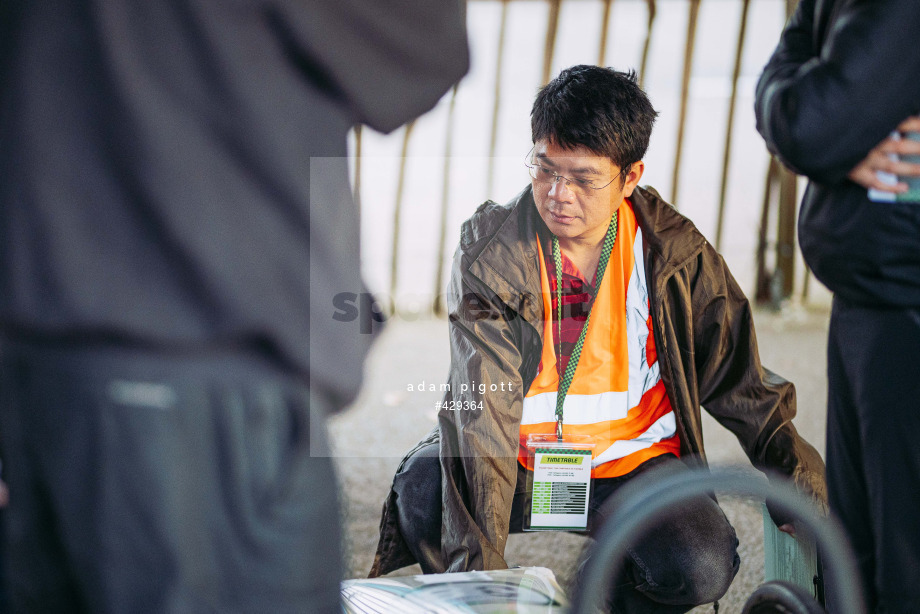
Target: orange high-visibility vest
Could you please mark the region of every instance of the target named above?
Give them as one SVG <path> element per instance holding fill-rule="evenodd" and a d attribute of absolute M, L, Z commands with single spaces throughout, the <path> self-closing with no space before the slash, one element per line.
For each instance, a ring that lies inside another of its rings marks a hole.
<path fill-rule="evenodd" d="M 680 454 L 675 417 L 661 380 L 653 336 L 641 236 L 630 201 L 624 200 L 619 209 L 618 234 L 602 282 L 592 307 L 590 322 L 579 362 L 565 400 L 563 412 L 563 434 L 591 435 L 596 443 L 592 464 L 592 477 L 615 477 L 625 475 L 647 459 L 667 453 Z M 539 239 L 538 247 L 545 319 L 543 348 L 538 374 L 525 395 L 520 433 L 519 461 L 527 467 L 526 439 L 529 434 L 554 433 L 556 400 L 559 381 L 554 344 L 550 283 Z"/>

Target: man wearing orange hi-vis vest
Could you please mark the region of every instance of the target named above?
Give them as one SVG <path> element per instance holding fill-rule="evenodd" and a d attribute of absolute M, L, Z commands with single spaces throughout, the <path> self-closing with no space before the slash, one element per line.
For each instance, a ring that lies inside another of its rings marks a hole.
<path fill-rule="evenodd" d="M 650 188 L 638 187 L 656 114 L 633 74 L 590 65 L 566 69 L 538 93 L 531 115 L 533 147 L 524 158 L 532 182 L 506 206 L 486 201 L 463 226 L 448 291 L 451 353 L 449 384 L 436 427 L 401 463 L 384 506 L 379 545 L 371 575 L 381 575 L 417 561 L 426 573 L 502 569 L 508 533 L 532 530 L 568 530 L 595 535 L 603 523 L 602 505 L 624 484 L 653 467 L 681 471 L 706 464 L 701 425 L 701 406 L 736 435 L 755 467 L 791 478 L 798 487 L 825 506 L 824 464 L 816 450 L 799 436 L 791 421 L 796 411 L 793 385 L 760 365 L 750 306 L 719 255 L 692 224 Z M 613 612 L 678 613 L 721 598 L 739 568 L 736 533 L 713 497 L 700 497 L 672 512 L 630 548 L 610 604 Z"/>

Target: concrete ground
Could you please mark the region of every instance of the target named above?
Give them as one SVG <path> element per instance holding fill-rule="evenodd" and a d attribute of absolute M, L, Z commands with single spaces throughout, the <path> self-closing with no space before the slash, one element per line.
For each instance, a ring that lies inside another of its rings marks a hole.
<path fill-rule="evenodd" d="M 418 390 L 445 381 L 449 363 L 446 321 L 430 317 L 410 321 L 393 320 L 376 345 L 367 364 L 365 384 L 362 393 L 351 409 L 330 422 L 330 431 L 337 458 L 345 518 L 346 542 L 346 578 L 366 577 L 376 546 L 381 505 L 388 491 L 392 475 L 404 452 L 417 442 L 437 422 L 435 405 L 442 393 Z M 824 309 L 811 310 L 792 306 L 781 312 L 757 311 L 755 315 L 762 364 L 796 383 L 799 412 L 795 423 L 800 433 L 824 454 L 825 442 L 825 349 L 829 313 Z M 741 569 L 727 596 L 720 603 L 722 614 L 738 612 L 753 589 L 763 581 L 763 531 L 760 503 L 732 498 L 721 501 L 740 538 Z M 506 554 L 509 564 L 545 566 L 553 570 L 564 589 L 571 585 L 573 567 L 587 541 L 584 537 L 563 533 L 540 533 L 510 536 Z M 706 446 L 711 466 L 742 466 L 756 476 L 733 435 L 704 413 Z M 400 570 L 393 575 L 421 573 L 417 565 Z M 712 612 L 711 606 L 697 608 L 694 612 Z"/>

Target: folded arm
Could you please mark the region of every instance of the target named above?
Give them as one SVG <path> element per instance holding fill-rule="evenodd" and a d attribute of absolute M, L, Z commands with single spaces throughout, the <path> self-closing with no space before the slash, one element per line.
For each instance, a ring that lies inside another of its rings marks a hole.
<path fill-rule="evenodd" d="M 769 148 L 785 165 L 817 182 L 828 184 L 841 182 L 902 120 L 920 110 L 920 59 L 913 33 L 920 31 L 920 13 L 912 0 L 881 2 L 855 1 L 841 8 L 821 41 L 815 39 L 815 0 L 802 0 L 786 28 L 758 83 L 755 107 L 758 128 Z"/>

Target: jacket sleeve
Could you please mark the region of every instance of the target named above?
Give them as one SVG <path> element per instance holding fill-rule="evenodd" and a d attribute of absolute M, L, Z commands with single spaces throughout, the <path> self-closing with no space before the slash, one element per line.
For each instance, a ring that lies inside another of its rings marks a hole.
<path fill-rule="evenodd" d="M 466 29 L 465 0 L 396 0 L 385 2 L 366 0 L 315 0 L 308 3 L 297 0 L 275 0 L 267 3 L 267 15 L 292 61 L 306 78 L 320 83 L 342 104 L 351 109 L 356 119 L 380 131 L 389 132 L 433 107 L 445 92 L 466 73 L 469 67 L 469 54 Z"/>
<path fill-rule="evenodd" d="M 797 487 L 810 496 L 822 507 L 826 505 L 826 487 L 823 461 L 816 449 L 798 434 L 792 422 L 796 412 L 795 390 L 793 384 L 762 366 L 759 357 L 751 307 L 721 256 L 706 242 L 691 278 L 691 295 L 693 314 L 694 361 L 701 405 L 721 424 L 735 434 L 753 465 L 766 472 L 776 472 L 793 480 Z"/>
<path fill-rule="evenodd" d="M 502 299 L 493 295 L 469 273 L 462 273 L 461 258 L 458 251 L 448 291 L 449 328 L 451 353 L 450 392 L 447 398 L 456 404 L 480 409 L 453 411 L 442 409 L 440 415 L 442 474 L 442 553 L 447 572 L 507 568 L 503 556 L 509 529 L 509 522 L 517 475 L 517 452 L 523 401 L 520 352 L 514 327 L 522 325 L 521 321 Z"/>
<path fill-rule="evenodd" d="M 920 56 L 916 51 L 915 33 L 920 31 L 920 13 L 914 0 L 856 0 L 844 3 L 838 0 L 831 17 L 815 14 L 817 0 L 802 0 L 783 32 L 779 44 L 764 69 L 757 86 L 755 108 L 757 127 L 770 149 L 785 165 L 819 183 L 836 184 L 902 121 L 920 110 Z M 816 33 L 816 20 L 829 23 L 825 34 Z"/>

